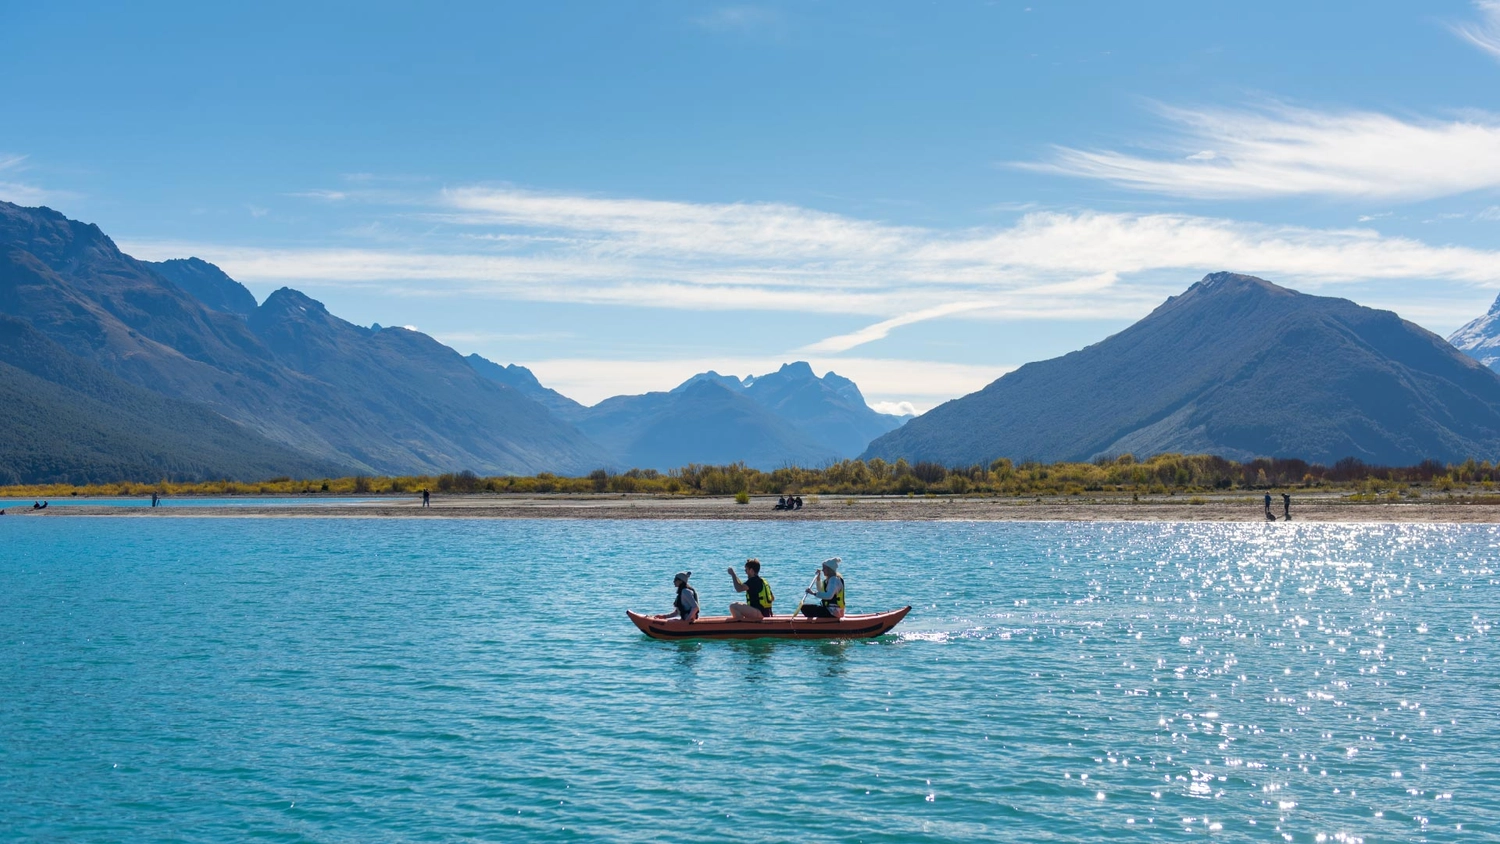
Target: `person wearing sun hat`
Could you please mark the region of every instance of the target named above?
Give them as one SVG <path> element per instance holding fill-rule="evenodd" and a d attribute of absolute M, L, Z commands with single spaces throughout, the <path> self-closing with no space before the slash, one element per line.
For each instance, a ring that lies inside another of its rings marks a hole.
<path fill-rule="evenodd" d="M 678 572 L 674 577 L 674 584 L 677 590 L 673 612 L 656 616 L 656 618 L 663 620 L 677 618 L 690 622 L 695 621 L 699 615 L 698 597 L 695 590 L 689 585 L 690 571 Z"/>
<path fill-rule="evenodd" d="M 806 594 L 819 601 L 819 604 L 807 603 L 803 604 L 800 609 L 801 614 L 809 618 L 842 618 L 845 613 L 845 583 L 843 577 L 837 572 L 842 561 L 837 556 L 822 562 L 819 582 L 816 588 L 807 590 Z"/>

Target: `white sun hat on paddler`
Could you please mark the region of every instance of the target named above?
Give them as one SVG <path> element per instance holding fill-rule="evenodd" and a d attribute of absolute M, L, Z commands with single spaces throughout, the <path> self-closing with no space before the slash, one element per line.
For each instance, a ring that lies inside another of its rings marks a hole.
<path fill-rule="evenodd" d="M 833 557 L 826 560 L 822 563 L 823 567 L 828 569 L 836 574 L 838 570 L 839 564 L 842 562 L 840 557 Z"/>

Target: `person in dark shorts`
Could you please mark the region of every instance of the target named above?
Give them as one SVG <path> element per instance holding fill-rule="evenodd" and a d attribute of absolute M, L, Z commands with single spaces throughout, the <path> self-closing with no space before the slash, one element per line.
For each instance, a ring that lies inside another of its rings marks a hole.
<path fill-rule="evenodd" d="M 757 558 L 749 558 L 745 564 L 745 581 L 741 581 L 733 567 L 728 569 L 735 591 L 746 593 L 746 603 L 731 603 L 730 614 L 733 619 L 744 621 L 760 621 L 772 615 L 774 595 L 769 585 L 760 575 L 761 565 Z"/>
<path fill-rule="evenodd" d="M 1284 520 L 1290 521 L 1290 495 L 1287 493 L 1282 493 L 1281 497 L 1283 501 L 1284 513 Z"/>

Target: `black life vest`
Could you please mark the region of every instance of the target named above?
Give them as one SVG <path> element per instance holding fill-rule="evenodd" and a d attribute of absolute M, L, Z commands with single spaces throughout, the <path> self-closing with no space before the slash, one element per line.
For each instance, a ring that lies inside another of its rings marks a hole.
<path fill-rule="evenodd" d="M 768 583 L 759 576 L 753 576 L 745 580 L 747 600 L 748 605 L 759 610 L 764 614 L 770 614 L 774 600 L 774 595 Z"/>
<path fill-rule="evenodd" d="M 683 599 L 683 592 L 691 592 L 693 597 L 693 610 L 698 607 L 697 595 L 695 590 L 691 586 L 684 585 L 678 588 L 677 594 L 674 600 L 674 607 L 677 611 L 679 616 L 684 619 L 688 619 L 691 614 L 692 610 L 688 609 Z"/>

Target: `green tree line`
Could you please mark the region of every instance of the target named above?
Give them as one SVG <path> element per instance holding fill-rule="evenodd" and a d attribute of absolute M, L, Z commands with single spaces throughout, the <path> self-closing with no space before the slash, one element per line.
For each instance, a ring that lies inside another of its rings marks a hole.
<path fill-rule="evenodd" d="M 1002 457 L 989 463 L 954 468 L 928 462 L 844 460 L 819 468 L 789 466 L 764 472 L 741 464 L 717 465 L 692 464 L 665 473 L 645 468 L 616 473 L 602 468 L 580 478 L 554 475 L 484 477 L 470 470 L 432 475 L 296 479 L 280 477 L 249 483 L 230 480 L 184 483 L 13 486 L 0 488 L 0 496 L 25 498 L 70 495 L 149 495 L 326 494 L 361 495 L 416 493 L 423 489 L 446 494 L 503 493 L 635 493 L 680 495 L 793 494 L 886 495 L 922 494 L 1024 496 L 1126 493 L 1155 494 L 1291 488 L 1335 488 L 1377 493 L 1426 485 L 1441 489 L 1479 485 L 1490 489 L 1500 477 L 1500 465 L 1472 459 L 1458 465 L 1428 461 L 1408 467 L 1374 466 L 1349 458 L 1328 466 L 1292 459 L 1259 459 L 1240 463 L 1209 455 L 1161 454 L 1141 461 L 1128 454 L 1089 462 L 1016 462 Z"/>

